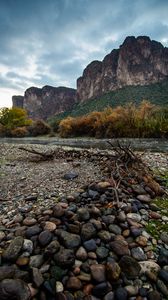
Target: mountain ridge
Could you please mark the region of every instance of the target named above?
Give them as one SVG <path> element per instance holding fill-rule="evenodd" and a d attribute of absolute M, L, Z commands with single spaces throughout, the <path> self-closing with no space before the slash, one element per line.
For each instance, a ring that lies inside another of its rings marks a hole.
<path fill-rule="evenodd" d="M 145 36 L 133 37 L 135 36 L 127 36 L 123 43 L 118 49 L 113 49 L 110 53 L 106 55 L 102 61 L 94 60 L 84 69 L 82 76 L 77 79 L 77 90 L 65 87 L 57 87 L 45 86 L 41 89 L 34 87 L 32 87 L 26 90 L 23 99 L 19 96 L 13 96 L 13 106 L 18 106 L 26 109 L 30 117 L 46 119 L 53 115 L 57 115 L 61 113 L 72 109 L 77 103 L 82 104 L 91 99 L 99 97 L 109 92 L 117 90 L 127 86 L 143 86 L 148 85 L 166 80 L 168 77 L 168 48 L 165 47 L 159 42 L 151 40 L 149 37 Z"/>

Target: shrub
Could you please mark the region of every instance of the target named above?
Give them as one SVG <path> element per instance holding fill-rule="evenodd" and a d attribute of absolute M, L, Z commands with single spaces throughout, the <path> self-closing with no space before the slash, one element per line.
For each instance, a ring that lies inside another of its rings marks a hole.
<path fill-rule="evenodd" d="M 4 137 L 6 135 L 6 131 L 5 126 L 0 123 L 0 137 Z"/>
<path fill-rule="evenodd" d="M 12 130 L 11 129 L 11 133 L 10 131 L 12 137 L 24 137 L 28 135 L 28 131 L 26 127 L 18 127 Z"/>
<path fill-rule="evenodd" d="M 37 120 L 33 122 L 33 123 L 28 129 L 31 136 L 45 135 L 50 133 L 51 132 L 51 128 L 47 123 L 42 120 Z"/>

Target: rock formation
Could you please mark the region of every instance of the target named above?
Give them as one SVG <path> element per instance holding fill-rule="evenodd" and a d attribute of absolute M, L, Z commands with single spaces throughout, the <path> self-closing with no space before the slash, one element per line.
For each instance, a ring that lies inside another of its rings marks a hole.
<path fill-rule="evenodd" d="M 163 47 L 161 43 L 155 41 L 151 41 L 149 37 L 144 36 L 140 36 L 136 38 L 132 36 L 133 37 L 127 37 L 119 49 L 115 49 L 102 60 L 104 61 L 94 61 L 87 66 L 84 71 L 82 77 L 78 78 L 77 83 L 77 96 L 80 102 L 82 102 L 88 99 L 96 97 L 108 92 L 114 90 L 130 85 L 146 85 L 160 81 L 168 77 L 168 48 Z"/>
<path fill-rule="evenodd" d="M 13 96 L 13 106 L 17 106 L 25 108 L 31 118 L 39 118 L 46 119 L 49 117 L 71 109 L 76 102 L 83 102 L 91 98 L 97 97 L 105 93 L 130 85 L 146 85 L 158 82 L 167 78 L 168 78 L 168 48 L 164 47 L 161 43 L 151 40 L 146 36 L 140 36 L 136 38 L 131 36 L 127 37 L 119 49 L 115 49 L 104 58 L 102 62 L 97 60 L 92 62 L 84 69 L 82 77 L 78 78 L 77 83 L 77 90 L 64 87 L 57 87 L 45 86 L 41 89 L 34 87 L 27 89 L 25 93 L 24 98 L 20 96 Z"/>
<path fill-rule="evenodd" d="M 23 108 L 23 104 L 24 98 L 23 96 L 17 95 L 18 96 L 14 95 L 16 96 L 12 96 L 12 99 L 13 107 L 18 107 Z"/>
<path fill-rule="evenodd" d="M 13 96 L 12 99 L 13 102 L 13 106 L 21 107 L 27 110 L 29 116 L 33 119 L 46 119 L 51 116 L 58 114 L 65 111 L 70 110 L 76 101 L 76 90 L 74 89 L 63 87 L 57 87 L 45 86 L 41 89 L 36 87 L 32 87 L 26 90 L 23 98 L 21 103 L 19 96 Z"/>

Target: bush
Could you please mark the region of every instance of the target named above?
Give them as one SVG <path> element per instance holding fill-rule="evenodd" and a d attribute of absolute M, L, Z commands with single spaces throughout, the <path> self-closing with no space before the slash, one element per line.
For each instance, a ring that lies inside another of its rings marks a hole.
<path fill-rule="evenodd" d="M 11 133 L 10 131 L 12 137 L 23 137 L 28 136 L 28 131 L 26 127 L 18 127 L 12 130 L 11 129 Z"/>
<path fill-rule="evenodd" d="M 0 137 L 2 137 L 6 136 L 6 131 L 5 126 L 0 123 Z"/>
<path fill-rule="evenodd" d="M 28 128 L 29 132 L 30 135 L 32 136 L 45 135 L 50 133 L 51 132 L 51 128 L 47 123 L 42 120 L 37 120 L 35 121 L 34 121 L 32 125 Z"/>

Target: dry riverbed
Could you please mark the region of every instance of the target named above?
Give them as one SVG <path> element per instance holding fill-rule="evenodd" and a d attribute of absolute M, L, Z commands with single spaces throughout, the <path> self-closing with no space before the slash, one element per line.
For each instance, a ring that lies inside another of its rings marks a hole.
<path fill-rule="evenodd" d="M 155 193 L 146 181 L 139 182 L 129 174 L 122 183 L 117 191 L 120 205 L 116 206 L 116 196 L 113 186 L 113 181 L 109 181 L 106 172 L 109 152 L 96 150 L 65 150 L 55 146 L 33 145 L 23 145 L 28 149 L 33 148 L 42 152 L 55 151 L 55 158 L 51 161 L 37 161 L 37 157 L 19 149 L 20 145 L 1 144 L 0 149 L 1 156 L 0 161 L 0 208 L 1 212 L 0 219 L 0 299 L 8 300 L 15 296 L 15 300 L 56 300 L 83 300 L 146 300 L 161 299 L 166 300 L 168 296 L 168 229 L 167 196 L 153 201 Z M 167 153 L 145 153 L 140 155 L 144 162 L 158 174 L 162 176 L 167 173 Z M 161 186 L 165 182 L 160 178 Z"/>

